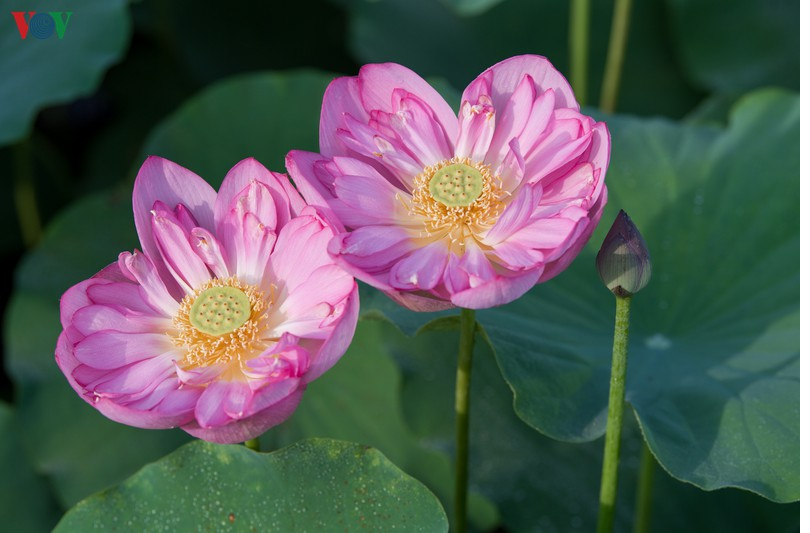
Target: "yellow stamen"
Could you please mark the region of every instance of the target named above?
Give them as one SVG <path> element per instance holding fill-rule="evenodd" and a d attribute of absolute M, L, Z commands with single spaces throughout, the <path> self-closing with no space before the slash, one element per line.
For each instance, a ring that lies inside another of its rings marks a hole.
<path fill-rule="evenodd" d="M 271 340 L 263 338 L 262 333 L 268 329 L 265 312 L 272 301 L 272 293 L 268 299 L 256 286 L 244 284 L 234 277 L 220 279 L 214 278 L 197 288 L 194 293 L 185 296 L 173 321 L 175 329 L 170 335 L 175 345 L 185 349 L 185 356 L 179 363 L 182 368 L 189 369 L 225 363 L 241 363 L 261 353 Z"/>
<path fill-rule="evenodd" d="M 457 254 L 461 255 L 468 237 L 475 238 L 493 226 L 503 211 L 508 193 L 503 190 L 500 178 L 492 175 L 489 166 L 482 163 L 474 163 L 468 158 L 455 157 L 424 169 L 414 180 L 412 199 L 409 206 L 409 215 L 423 219 L 425 228 L 426 237 L 448 237 L 452 248 Z"/>

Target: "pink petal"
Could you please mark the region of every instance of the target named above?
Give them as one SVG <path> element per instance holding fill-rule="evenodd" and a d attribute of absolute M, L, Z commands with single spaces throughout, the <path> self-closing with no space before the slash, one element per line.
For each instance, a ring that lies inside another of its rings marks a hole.
<path fill-rule="evenodd" d="M 179 379 L 184 385 L 199 386 L 207 385 L 220 377 L 228 368 L 226 364 L 213 365 L 198 367 L 184 368 L 182 362 L 175 363 L 175 371 Z"/>
<path fill-rule="evenodd" d="M 552 250 L 566 247 L 574 231 L 578 224 L 578 219 L 571 219 L 560 216 L 559 217 L 539 219 L 532 222 L 518 229 L 508 237 L 509 242 L 517 243 L 528 248 L 532 248 L 542 250 Z"/>
<path fill-rule="evenodd" d="M 449 139 L 456 139 L 458 130 L 458 124 L 455 114 L 438 92 L 414 72 L 400 65 L 391 63 L 365 65 L 361 69 L 359 75 L 359 91 L 363 108 L 368 111 L 377 109 L 390 113 L 395 112 L 393 95 L 396 90 L 401 89 L 416 96 L 431 110 L 435 120 L 439 123 Z M 334 102 L 327 102 L 325 97 L 324 105 L 334 105 Z"/>
<path fill-rule="evenodd" d="M 240 380 L 229 382 L 230 388 L 222 403 L 223 410 L 230 418 L 235 419 L 243 418 L 248 410 L 253 399 L 253 392 L 250 386 L 247 382 Z"/>
<path fill-rule="evenodd" d="M 492 91 L 491 87 L 492 79 L 492 70 L 487 70 L 475 78 L 465 89 L 462 94 L 461 98 L 462 106 L 464 102 L 475 103 L 480 102 L 482 97 L 485 97 L 490 106 L 492 104 L 490 96 Z M 461 121 L 461 113 L 459 113 L 459 121 Z"/>
<path fill-rule="evenodd" d="M 534 183 L 569 162 L 575 162 L 589 148 L 592 138 L 591 129 L 585 130 L 582 120 L 588 117 L 558 118 L 564 116 L 561 111 L 567 114 L 574 113 L 567 110 L 558 110 L 555 114 L 555 120 L 548 133 L 537 145 L 526 154 L 526 174 L 530 183 Z"/>
<path fill-rule="evenodd" d="M 253 159 L 246 159 L 235 166 L 226 176 L 215 206 L 217 229 L 216 237 L 224 249 L 224 258 L 229 261 L 229 271 L 249 283 L 258 283 L 261 279 L 267 263 L 267 258 L 274 245 L 276 230 L 288 223 L 292 216 L 300 212 L 305 206 L 303 200 L 292 187 L 286 177 L 270 172 Z"/>
<path fill-rule="evenodd" d="M 247 212 L 240 217 L 236 209 L 226 223 L 232 234 L 228 240 L 227 253 L 232 259 L 229 271 L 234 274 L 241 280 L 252 285 L 259 285 L 268 267 L 268 262 L 276 242 L 276 234 L 268 227 L 261 223 L 253 213 Z"/>
<path fill-rule="evenodd" d="M 298 378 L 292 377 L 283 380 L 271 382 L 253 392 L 250 405 L 246 407 L 245 412 L 248 416 L 252 416 L 269 408 L 277 404 L 298 390 L 302 381 Z"/>
<path fill-rule="evenodd" d="M 541 93 L 533 102 L 524 128 L 517 137 L 521 146 L 524 146 L 527 150 L 532 148 L 537 145 L 540 139 L 544 137 L 551 122 L 554 110 L 555 98 L 553 90 L 549 89 Z"/>
<path fill-rule="evenodd" d="M 491 100 L 488 95 L 482 95 L 476 102 L 462 101 L 460 113 L 460 128 L 459 137 L 456 144 L 455 155 L 461 157 L 467 157 L 476 162 L 483 161 L 490 147 L 495 131 L 496 118 L 494 109 L 491 104 Z"/>
<path fill-rule="evenodd" d="M 285 159 L 286 167 L 296 187 L 308 204 L 326 207 L 329 199 L 334 198 L 334 176 L 324 170 L 325 166 L 329 161 L 320 154 L 298 150 L 293 150 L 288 153 Z M 316 169 L 316 164 L 321 170 Z"/>
<path fill-rule="evenodd" d="M 281 423 L 291 416 L 300 401 L 304 388 L 299 388 L 269 407 L 247 418 L 231 422 L 225 426 L 206 428 L 201 427 L 196 421 L 192 421 L 182 426 L 183 430 L 196 437 L 212 442 L 227 444 L 243 442 L 257 437 L 268 429 Z"/>
<path fill-rule="evenodd" d="M 299 337 L 322 338 L 326 333 L 321 326 L 326 321 L 338 310 L 340 304 L 356 290 L 356 285 L 353 278 L 336 265 L 331 264 L 322 266 L 313 272 L 306 281 L 287 294 L 278 309 L 285 320 L 276 326 L 276 334 L 283 333 L 291 333 Z"/>
<path fill-rule="evenodd" d="M 153 213 L 152 222 L 153 235 L 157 244 L 166 267 L 172 275 L 179 286 L 183 288 L 186 293 L 192 293 L 194 289 L 211 279 L 211 274 L 205 264 L 192 247 L 189 241 L 190 236 L 174 219 L 173 215 L 162 210 L 156 203 Z"/>
<path fill-rule="evenodd" d="M 607 190 L 603 188 L 602 193 L 595 201 L 595 203 L 587 214 L 587 218 L 581 219 L 577 228 L 572 234 L 568 248 L 562 251 L 561 255 L 552 263 L 547 266 L 539 282 L 543 282 L 555 276 L 567 267 L 580 252 L 592 234 L 601 217 L 604 206 L 607 202 Z"/>
<path fill-rule="evenodd" d="M 241 210 L 253 213 L 261 222 L 273 230 L 286 223 L 303 209 L 306 204 L 285 175 L 269 171 L 263 165 L 253 158 L 247 158 L 236 164 L 225 177 L 219 191 L 214 208 L 217 227 L 221 224 L 228 214 L 235 206 L 235 202 L 242 202 Z M 264 186 L 259 188 L 258 183 Z"/>
<path fill-rule="evenodd" d="M 558 206 L 563 207 L 570 204 L 575 204 L 586 199 L 590 200 L 592 195 L 596 190 L 596 181 L 593 166 L 589 163 L 582 163 L 555 179 L 548 179 L 540 180 L 544 188 L 544 195 L 539 205 L 546 206 Z"/>
<path fill-rule="evenodd" d="M 377 225 L 396 224 L 409 218 L 408 210 L 401 199 L 409 195 L 391 184 L 375 172 L 376 176 L 354 175 L 344 175 L 335 180 L 335 191 L 339 201 L 330 203 L 332 209 L 344 225 L 355 228 L 368 225 Z"/>
<path fill-rule="evenodd" d="M 289 292 L 293 291 L 309 277 L 312 272 L 323 265 L 333 263 L 326 252 L 327 244 L 334 234 L 334 230 L 326 224 L 324 220 L 316 216 L 303 215 L 294 219 L 281 230 L 273 253 L 270 257 L 263 284 L 273 283 Z"/>
<path fill-rule="evenodd" d="M 134 253 L 122 252 L 119 256 L 118 264 L 122 271 L 131 276 L 141 286 L 143 298 L 148 302 L 151 307 L 169 317 L 174 316 L 179 308 L 178 300 L 170 294 L 157 269 L 150 259 L 136 250 Z"/>
<path fill-rule="evenodd" d="M 469 238 L 465 247 L 465 252 L 458 262 L 458 268 L 467 274 L 469 281 L 469 286 L 475 287 L 491 280 L 497 276 L 497 275 L 485 254 L 474 241 Z"/>
<path fill-rule="evenodd" d="M 83 281 L 69 288 L 62 296 L 60 300 L 60 319 L 63 330 L 67 328 L 72 324 L 74 314 L 83 307 L 92 304 L 92 300 L 88 297 L 87 290 L 95 285 L 108 284 L 104 281 L 91 278 L 91 279 Z"/>
<path fill-rule="evenodd" d="M 348 115 L 345 120 L 346 124 L 345 128 L 337 131 L 336 133 L 350 151 L 350 155 L 354 157 L 360 156 L 370 164 L 376 165 L 385 175 L 390 177 L 391 183 L 401 183 L 408 186 L 412 180 L 425 166 L 416 156 L 412 154 L 400 140 L 385 135 L 377 129 Z"/>
<path fill-rule="evenodd" d="M 543 194 L 542 187 L 536 186 L 524 185 L 499 217 L 495 225 L 487 232 L 482 241 L 485 245 L 492 246 L 504 240 L 527 224 L 540 200 Z"/>
<path fill-rule="evenodd" d="M 190 387 L 182 385 L 176 385 L 176 380 L 166 380 L 156 388 L 155 394 L 162 396 L 161 400 L 152 408 L 152 412 L 167 414 L 173 414 L 178 413 L 184 415 L 183 421 L 175 425 L 183 424 L 193 420 L 193 414 L 196 404 L 204 389 L 200 387 Z M 168 389 L 164 394 L 163 389 Z"/>
<path fill-rule="evenodd" d="M 525 162 L 523 158 L 520 146 L 520 142 L 515 138 L 510 142 L 505 155 L 495 169 L 495 175 L 500 176 L 502 189 L 511 194 L 517 189 L 524 180 L 525 170 Z"/>
<path fill-rule="evenodd" d="M 193 412 L 189 411 L 184 412 L 153 410 L 127 405 L 120 405 L 113 399 L 100 397 L 96 397 L 88 402 L 105 416 L 114 421 L 131 426 L 146 429 L 168 429 L 177 427 L 188 422 L 193 416 Z M 171 381 L 164 382 L 166 387 L 172 386 Z"/>
<path fill-rule="evenodd" d="M 408 231 L 400 227 L 392 226 L 363 226 L 349 233 L 336 236 L 329 244 L 328 251 L 335 260 L 352 275 L 365 282 L 384 291 L 393 290 L 389 283 L 389 275 L 388 271 L 401 257 L 420 246 L 420 242 L 414 239 Z"/>
<path fill-rule="evenodd" d="M 605 122 L 600 122 L 594 125 L 592 132 L 592 143 L 588 157 L 589 161 L 600 171 L 598 175 L 595 173 L 599 183 L 595 186 L 599 189 L 603 189 L 604 177 L 609 164 L 611 141 L 610 135 Z"/>
<path fill-rule="evenodd" d="M 124 309 L 137 313 L 145 315 L 158 316 L 166 316 L 161 313 L 159 315 L 154 308 L 145 300 L 143 294 L 139 285 L 129 282 L 121 282 L 119 283 L 100 283 L 92 284 L 87 287 L 87 295 L 92 302 L 101 305 Z"/>
<path fill-rule="evenodd" d="M 416 249 L 394 265 L 391 269 L 390 283 L 395 289 L 418 290 L 429 290 L 434 288 L 442 278 L 450 252 L 444 240 L 440 240 L 426 246 Z"/>
<path fill-rule="evenodd" d="M 403 292 L 392 291 L 384 293 L 390 298 L 397 303 L 408 309 L 418 312 L 436 312 L 455 308 L 456 307 L 452 302 L 434 297 L 411 292 Z"/>
<path fill-rule="evenodd" d="M 356 327 L 360 306 L 358 292 L 356 288 L 350 294 L 344 305 L 335 312 L 340 318 L 331 324 L 332 330 L 319 349 L 310 359 L 309 366 L 303 379 L 303 383 L 308 383 L 317 378 L 332 367 L 348 348 L 352 340 Z"/>
<path fill-rule="evenodd" d="M 226 404 L 229 400 L 229 395 L 234 395 L 239 396 L 246 388 L 249 393 L 250 390 L 246 383 L 240 380 L 232 381 L 218 380 L 210 383 L 199 398 L 195 408 L 195 418 L 200 427 L 204 428 L 208 428 L 225 425 L 232 420 L 226 411 Z"/>
<path fill-rule="evenodd" d="M 502 106 L 496 107 L 496 119 L 494 135 L 489 150 L 487 161 L 498 161 L 505 155 L 510 141 L 522 133 L 528 121 L 536 97 L 534 80 L 528 75 L 524 75 L 513 92 Z"/>
<path fill-rule="evenodd" d="M 332 81 L 326 89 L 324 95 L 320 118 L 320 151 L 324 156 L 329 157 L 340 155 L 348 155 L 345 147 L 335 135 L 336 131 L 345 127 L 345 116 L 352 116 L 366 123 L 369 118 L 369 112 L 363 107 L 360 94 L 358 77 L 342 77 Z"/>
<path fill-rule="evenodd" d="M 165 334 L 149 333 L 125 333 L 109 331 L 102 331 L 90 335 L 76 345 L 74 349 L 75 358 L 82 363 L 98 369 L 115 369 L 147 358 L 156 357 L 174 350 L 172 343 Z"/>
<path fill-rule="evenodd" d="M 501 242 L 494 246 L 490 255 L 495 255 L 491 259 L 497 262 L 504 267 L 514 271 L 542 267 L 546 258 L 544 253 L 520 243 L 507 240 Z"/>
<path fill-rule="evenodd" d="M 259 356 L 247 361 L 242 371 L 244 375 L 250 378 L 251 387 L 260 387 L 264 386 L 262 382 L 268 382 L 276 380 L 302 376 L 310 366 L 310 357 L 308 351 L 294 343 L 298 342 L 298 338 L 285 332 L 276 344 Z"/>
<path fill-rule="evenodd" d="M 460 307 L 472 309 L 483 309 L 506 304 L 520 297 L 533 287 L 538 281 L 542 269 L 536 269 L 517 276 L 507 277 L 499 276 L 461 292 L 452 295 L 451 299 L 454 304 Z"/>
<path fill-rule="evenodd" d="M 217 278 L 225 278 L 229 277 L 228 262 L 226 259 L 225 252 L 218 240 L 213 234 L 204 228 L 196 227 L 191 230 L 191 245 L 197 254 Z"/>
<path fill-rule="evenodd" d="M 491 75 L 491 93 L 494 107 L 497 111 L 503 109 L 512 94 L 527 75 L 532 78 L 538 93 L 550 89 L 554 91 L 555 97 L 555 107 L 560 108 L 580 109 L 569 84 L 563 75 L 559 73 L 545 57 L 534 55 L 523 55 L 509 58 L 489 68 L 482 75 Z"/>
<path fill-rule="evenodd" d="M 87 305 L 74 313 L 72 317 L 72 325 L 81 333 L 86 336 L 99 331 L 115 331 L 129 333 L 164 332 L 171 327 L 171 320 L 163 317 L 145 316 L 134 315 L 130 313 L 124 314 L 117 309 L 106 305 Z"/>
<path fill-rule="evenodd" d="M 200 226 L 210 229 L 214 227 L 213 209 L 216 193 L 210 185 L 194 173 L 168 160 L 150 155 L 141 167 L 136 178 L 133 194 L 133 208 L 137 232 L 145 254 L 156 263 L 156 267 L 162 278 L 168 281 L 170 278 L 166 269 L 159 261 L 160 255 L 153 236 L 151 211 L 156 201 L 161 201 L 172 209 L 179 204 L 183 204 L 190 212 Z"/>
<path fill-rule="evenodd" d="M 131 397 L 140 398 L 153 391 L 161 382 L 174 375 L 174 364 L 171 356 L 163 356 L 146 359 L 127 366 L 111 370 L 99 370 L 82 364 L 74 370 L 73 377 L 88 391 L 100 396 L 115 397 Z"/>
<path fill-rule="evenodd" d="M 386 115 L 390 120 L 390 126 L 407 148 L 424 167 L 429 166 L 453 156 L 453 150 L 442 126 L 437 122 L 431 109 L 417 96 L 405 90 L 398 89 L 393 92 L 392 98 L 393 112 Z"/>

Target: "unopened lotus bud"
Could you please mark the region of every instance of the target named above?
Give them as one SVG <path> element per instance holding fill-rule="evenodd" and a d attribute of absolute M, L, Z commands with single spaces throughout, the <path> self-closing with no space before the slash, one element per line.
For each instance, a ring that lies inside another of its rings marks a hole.
<path fill-rule="evenodd" d="M 631 296 L 645 287 L 649 281 L 652 269 L 648 250 L 642 235 L 626 213 L 622 209 L 617 216 L 606 237 L 597 255 L 596 262 L 597 269 L 601 278 L 609 290 L 618 296 L 623 297 Z"/>

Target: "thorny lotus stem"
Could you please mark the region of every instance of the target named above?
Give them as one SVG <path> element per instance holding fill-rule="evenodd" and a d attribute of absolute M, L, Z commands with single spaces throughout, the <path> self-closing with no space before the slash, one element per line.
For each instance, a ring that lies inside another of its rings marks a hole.
<path fill-rule="evenodd" d="M 244 442 L 245 447 L 254 451 L 259 452 L 261 451 L 260 442 L 258 438 L 254 438 Z"/>
<path fill-rule="evenodd" d="M 618 95 L 619 85 L 629 29 L 632 0 L 616 0 L 607 57 L 600 102 L 600 110 L 607 113 L 611 113 L 615 111 Z"/>
<path fill-rule="evenodd" d="M 457 371 L 455 404 L 456 420 L 456 473 L 455 496 L 455 527 L 457 532 L 466 531 L 468 482 L 468 450 L 469 428 L 469 389 L 476 320 L 475 322 L 475 311 L 461 308 L 459 353 Z"/>
<path fill-rule="evenodd" d="M 608 415 L 603 462 L 600 496 L 600 505 L 597 529 L 598 533 L 608 533 L 612 532 L 615 510 L 621 433 L 625 394 L 625 382 L 627 363 L 629 319 L 631 296 L 616 296 L 616 311 L 610 387 L 609 392 Z"/>
<path fill-rule="evenodd" d="M 651 510 L 653 486 L 654 475 L 656 467 L 656 461 L 649 448 L 646 442 L 644 442 L 641 453 L 640 465 L 637 484 L 636 504 L 634 526 L 633 533 L 649 533 L 651 521 Z"/>
<path fill-rule="evenodd" d="M 15 179 L 14 184 L 14 200 L 23 241 L 27 248 L 33 247 L 39 240 L 41 236 L 41 225 L 36 200 L 32 165 L 31 142 L 30 138 L 25 138 L 15 145 L 12 151 L 13 155 Z"/>
<path fill-rule="evenodd" d="M 590 0 L 571 0 L 569 23 L 569 44 L 571 52 L 571 84 L 578 102 L 582 105 L 587 105 L 587 81 L 589 34 Z"/>

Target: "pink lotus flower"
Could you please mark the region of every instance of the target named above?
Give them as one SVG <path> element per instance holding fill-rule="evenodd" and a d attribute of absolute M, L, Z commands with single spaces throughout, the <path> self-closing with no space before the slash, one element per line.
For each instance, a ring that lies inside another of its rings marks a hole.
<path fill-rule="evenodd" d="M 317 207 L 307 206 L 284 175 L 273 173 L 251 158 L 238 163 L 226 176 L 218 194 L 196 174 L 164 159 L 150 156 L 141 168 L 135 181 L 133 203 L 136 227 L 143 250 L 120 254 L 117 262 L 68 290 L 61 299 L 62 331 L 56 349 L 56 362 L 80 396 L 112 420 L 143 428 L 180 427 L 196 437 L 215 442 L 230 443 L 252 439 L 292 415 L 307 384 L 328 370 L 348 348 L 356 324 L 359 305 L 356 282 L 326 254 L 326 243 L 336 234 Z"/>
<path fill-rule="evenodd" d="M 509 302 L 562 271 L 581 250 L 598 222 L 607 199 L 604 177 L 609 158 L 609 136 L 606 125 L 581 114 L 569 84 L 542 56 L 519 56 L 504 61 L 483 72 L 463 92 L 458 117 L 434 89 L 413 72 L 397 64 L 364 65 L 357 77 L 338 78 L 326 90 L 321 113 L 320 154 L 292 151 L 286 159 L 292 179 L 310 204 L 328 206 L 348 230 L 329 242 L 329 253 L 349 272 L 413 310 L 434 310 L 452 307 L 485 308 Z"/>

